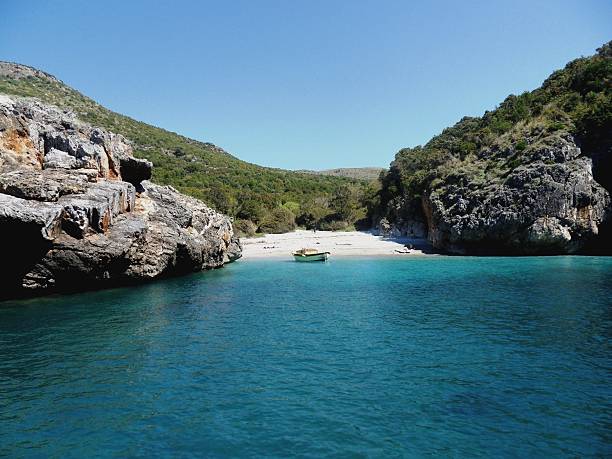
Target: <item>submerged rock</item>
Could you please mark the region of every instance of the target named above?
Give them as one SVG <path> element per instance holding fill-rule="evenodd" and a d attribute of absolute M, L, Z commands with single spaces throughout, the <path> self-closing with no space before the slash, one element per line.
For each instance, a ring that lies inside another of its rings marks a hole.
<path fill-rule="evenodd" d="M 4 241 L 3 288 L 0 296 L 88 288 L 108 284 L 135 281 L 217 267 L 241 257 L 241 244 L 234 235 L 230 219 L 195 199 L 181 194 L 173 188 L 150 183 L 152 165 L 149 161 L 132 157 L 130 144 L 122 137 L 80 122 L 71 114 L 30 99 L 0 96 L 0 240 Z"/>

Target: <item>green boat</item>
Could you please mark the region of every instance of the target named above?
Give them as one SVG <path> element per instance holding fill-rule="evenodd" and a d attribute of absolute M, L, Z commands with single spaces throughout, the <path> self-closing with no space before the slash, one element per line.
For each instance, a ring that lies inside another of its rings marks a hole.
<path fill-rule="evenodd" d="M 316 249 L 310 249 L 304 248 L 293 252 L 293 254 L 295 261 L 303 262 L 318 261 L 325 261 L 330 257 L 330 252 L 321 252 Z"/>

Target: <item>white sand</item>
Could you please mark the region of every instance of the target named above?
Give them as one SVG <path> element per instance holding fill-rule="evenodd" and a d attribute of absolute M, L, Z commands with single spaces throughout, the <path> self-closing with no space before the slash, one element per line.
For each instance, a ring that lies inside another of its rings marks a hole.
<path fill-rule="evenodd" d="M 314 248 L 324 251 L 331 252 L 332 257 L 337 256 L 396 256 L 401 257 L 419 255 L 424 255 L 423 249 L 427 250 L 427 242 L 423 240 L 403 238 L 384 238 L 368 232 L 342 232 L 320 231 L 315 232 L 304 230 L 298 230 L 292 233 L 280 234 L 272 234 L 257 238 L 242 238 L 243 252 L 243 259 L 257 258 L 278 257 L 290 258 L 293 251 L 303 248 Z M 397 253 L 396 250 L 405 251 L 405 244 L 412 244 L 415 248 L 408 253 Z"/>

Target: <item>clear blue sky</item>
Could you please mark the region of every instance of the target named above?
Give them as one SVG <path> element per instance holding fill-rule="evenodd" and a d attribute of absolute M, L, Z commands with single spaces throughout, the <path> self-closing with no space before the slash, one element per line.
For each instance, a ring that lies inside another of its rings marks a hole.
<path fill-rule="evenodd" d="M 264 165 L 294 169 L 369 166 L 387 166 L 398 149 L 423 143 L 465 115 L 481 115 L 508 95 L 537 87 L 550 73 L 575 57 L 592 54 L 598 46 L 612 38 L 612 2 L 587 0 L 439 1 L 280 0 L 210 1 L 44 1 L 0 0 L 0 58 L 34 66 L 49 72 L 113 110 L 197 139 L 212 142 L 245 160 Z"/>

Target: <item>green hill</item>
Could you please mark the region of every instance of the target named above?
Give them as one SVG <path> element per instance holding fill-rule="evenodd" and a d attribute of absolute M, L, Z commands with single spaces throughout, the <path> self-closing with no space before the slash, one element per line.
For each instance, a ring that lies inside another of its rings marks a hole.
<path fill-rule="evenodd" d="M 293 228 L 296 223 L 325 225 L 346 226 L 365 215 L 365 210 L 359 201 L 368 184 L 363 180 L 323 175 L 316 175 L 263 167 L 240 160 L 213 144 L 200 142 L 136 120 L 109 110 L 49 74 L 27 66 L 0 61 L 0 93 L 38 98 L 42 101 L 74 112 L 82 120 L 123 135 L 133 143 L 135 156 L 150 159 L 154 165 L 153 180 L 158 183 L 172 185 L 180 191 L 203 200 L 223 212 L 240 219 L 249 220 L 253 223 L 237 224 L 239 231 L 243 225 L 247 233 L 259 228 L 268 231 L 285 231 Z M 334 198 L 349 194 L 352 198 L 349 219 L 341 224 L 333 223 L 337 209 L 333 207 Z"/>

